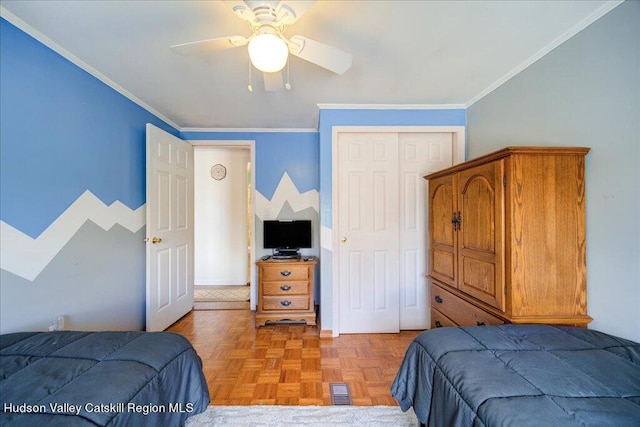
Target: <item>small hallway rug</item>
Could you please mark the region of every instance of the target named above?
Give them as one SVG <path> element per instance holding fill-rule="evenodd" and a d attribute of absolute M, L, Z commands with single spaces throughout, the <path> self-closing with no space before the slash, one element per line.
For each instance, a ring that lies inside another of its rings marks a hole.
<path fill-rule="evenodd" d="M 234 286 L 194 286 L 194 309 L 198 310 L 217 309 L 249 309 L 250 290 L 250 286 L 236 285 Z"/>
<path fill-rule="evenodd" d="M 398 406 L 298 406 L 258 405 L 256 406 L 209 406 L 205 412 L 190 418 L 185 422 L 185 427 L 207 427 L 218 426 L 251 427 L 288 427 L 292 426 L 309 427 L 352 426 L 382 427 L 391 426 L 397 427 L 410 426 L 420 426 L 412 408 L 404 414 Z"/>

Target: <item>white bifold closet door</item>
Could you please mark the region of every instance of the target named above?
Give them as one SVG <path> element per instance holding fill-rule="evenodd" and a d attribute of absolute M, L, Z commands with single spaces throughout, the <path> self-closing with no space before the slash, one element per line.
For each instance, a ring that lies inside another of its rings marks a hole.
<path fill-rule="evenodd" d="M 339 241 L 334 249 L 338 251 L 339 300 L 334 302 L 339 304 L 339 333 L 370 333 L 397 332 L 401 329 L 426 329 L 429 324 L 428 289 L 426 280 L 427 262 L 427 183 L 422 177 L 429 172 L 451 166 L 453 161 L 453 133 L 416 133 L 378 132 L 348 133 L 338 135 L 338 225 Z"/>

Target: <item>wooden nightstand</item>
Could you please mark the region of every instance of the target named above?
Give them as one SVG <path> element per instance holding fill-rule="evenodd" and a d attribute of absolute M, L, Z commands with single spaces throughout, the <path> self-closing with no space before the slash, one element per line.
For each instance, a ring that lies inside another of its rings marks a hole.
<path fill-rule="evenodd" d="M 256 326 L 263 326 L 268 321 L 304 321 L 310 325 L 316 325 L 316 316 L 314 302 L 314 270 L 318 260 L 314 257 L 303 257 L 302 259 L 288 260 L 275 260 L 257 261 L 259 296 L 256 317 Z"/>

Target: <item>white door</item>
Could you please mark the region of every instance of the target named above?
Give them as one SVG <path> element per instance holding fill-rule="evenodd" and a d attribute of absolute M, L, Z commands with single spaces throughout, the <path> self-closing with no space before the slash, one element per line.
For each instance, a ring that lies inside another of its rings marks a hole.
<path fill-rule="evenodd" d="M 193 149 L 190 144 L 148 123 L 146 129 L 146 225 L 147 229 L 146 266 L 146 331 L 159 331 L 165 329 L 191 310 L 193 305 Z"/>
<path fill-rule="evenodd" d="M 399 304 L 398 259 L 399 255 L 398 220 L 398 138 L 396 133 L 341 133 L 338 142 L 338 174 L 339 186 L 338 203 L 339 233 L 340 327 L 340 333 L 399 332 Z"/>
<path fill-rule="evenodd" d="M 453 134 L 449 132 L 439 133 L 399 133 L 399 174 L 400 198 L 399 202 L 400 290 L 400 330 L 425 329 L 430 326 L 430 312 L 427 279 L 428 230 L 427 203 L 428 182 L 423 179 L 424 175 L 451 166 L 453 162 Z"/>
<path fill-rule="evenodd" d="M 427 183 L 422 177 L 428 173 L 451 166 L 453 162 L 454 138 L 452 132 L 406 133 L 340 133 L 338 137 L 338 220 L 339 328 L 340 333 L 365 333 L 396 332 L 402 329 L 427 329 L 430 323 L 430 312 L 427 281 Z"/>

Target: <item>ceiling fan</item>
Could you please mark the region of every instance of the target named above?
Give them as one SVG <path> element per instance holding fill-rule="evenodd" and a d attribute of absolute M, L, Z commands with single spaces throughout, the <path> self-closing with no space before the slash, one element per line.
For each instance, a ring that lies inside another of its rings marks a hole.
<path fill-rule="evenodd" d="M 284 0 L 280 1 L 250 0 L 223 0 L 223 3 L 228 4 L 239 18 L 249 23 L 252 33 L 249 37 L 235 35 L 180 44 L 169 46 L 172 52 L 182 55 L 196 55 L 247 45 L 251 63 L 264 74 L 265 91 L 273 91 L 283 87 L 282 70 L 287 63 L 289 53 L 337 74 L 344 74 L 351 66 L 353 56 L 338 49 L 297 34 L 287 39 L 283 34 L 287 27 L 295 23 L 316 1 Z"/>

